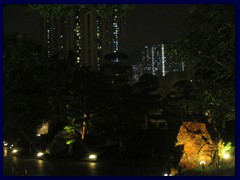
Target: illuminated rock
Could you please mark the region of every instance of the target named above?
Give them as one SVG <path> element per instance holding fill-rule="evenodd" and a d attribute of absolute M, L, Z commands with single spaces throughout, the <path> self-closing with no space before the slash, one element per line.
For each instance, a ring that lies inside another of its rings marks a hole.
<path fill-rule="evenodd" d="M 202 123 L 194 122 L 188 121 L 190 122 L 183 122 L 183 123 L 180 128 L 177 138 L 178 142 L 177 141 L 176 146 L 183 145 L 183 154 L 179 163 L 180 167 L 181 166 L 182 170 L 190 170 L 199 167 L 205 167 L 209 166 L 212 162 L 213 161 L 214 153 L 216 153 L 217 147 L 213 142 L 209 133 L 206 127 L 206 124 Z M 202 163 L 200 162 L 204 162 L 204 164 Z"/>

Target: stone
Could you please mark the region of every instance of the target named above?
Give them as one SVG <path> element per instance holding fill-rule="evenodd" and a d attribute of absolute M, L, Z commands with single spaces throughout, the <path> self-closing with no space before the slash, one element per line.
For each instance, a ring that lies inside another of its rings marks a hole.
<path fill-rule="evenodd" d="M 212 162 L 214 159 L 214 153 L 216 153 L 217 147 L 214 143 L 207 129 L 206 124 L 197 122 L 187 121 L 188 122 L 183 122 L 178 133 L 176 146 L 183 145 L 183 153 L 181 159 L 179 163 L 183 171 L 189 170 L 200 167 L 204 168 L 209 166 Z"/>

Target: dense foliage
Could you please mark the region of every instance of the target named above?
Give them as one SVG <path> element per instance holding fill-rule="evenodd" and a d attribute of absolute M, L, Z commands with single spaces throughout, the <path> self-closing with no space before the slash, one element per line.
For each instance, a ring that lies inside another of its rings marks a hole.
<path fill-rule="evenodd" d="M 104 18 L 108 18 L 110 16 L 114 15 L 123 16 L 126 12 L 128 10 L 132 8 L 132 6 L 131 5 L 123 4 L 37 4 L 39 5 L 33 4 L 35 5 L 28 5 L 26 6 L 28 10 L 33 11 L 39 12 L 41 16 L 45 17 L 49 17 L 56 18 L 64 15 L 65 16 L 71 15 L 77 12 L 84 14 L 98 11 L 99 15 Z M 115 9 L 119 9 L 116 12 Z"/>
<path fill-rule="evenodd" d="M 193 82 L 193 88 L 191 92 L 191 108 L 203 114 L 207 111 L 211 113 L 211 118 L 220 131 L 224 127 L 226 121 L 235 119 L 235 43 L 235 10 L 233 5 L 194 5 L 190 10 L 190 16 L 187 23 L 189 30 L 184 36 L 176 41 L 175 47 L 178 51 L 178 57 L 187 63 L 194 61 L 195 66 L 192 68 L 195 72 L 195 78 Z"/>
<path fill-rule="evenodd" d="M 44 58 L 45 50 L 38 45 L 33 43 L 25 37 L 18 35 L 4 36 L 4 64 L 3 68 L 4 72 L 4 127 L 4 133 L 9 136 L 17 132 L 21 133 L 21 129 L 24 132 L 29 130 L 36 126 L 39 121 L 45 118 L 48 111 L 47 106 L 47 84 L 45 81 L 49 73 L 48 65 L 45 56 Z"/>

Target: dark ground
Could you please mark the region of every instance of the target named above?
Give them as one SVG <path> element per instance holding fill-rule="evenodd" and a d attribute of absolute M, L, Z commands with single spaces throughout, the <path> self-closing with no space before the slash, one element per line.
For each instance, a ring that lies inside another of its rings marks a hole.
<path fill-rule="evenodd" d="M 166 163 L 164 159 L 157 158 L 147 159 L 118 159 L 112 160 L 110 159 L 93 162 L 82 161 L 78 159 L 37 159 L 30 157 L 22 157 L 8 156 L 3 158 L 3 175 L 6 176 L 162 176 L 167 172 L 167 168 Z M 190 172 L 186 172 L 181 175 L 184 176 L 235 176 L 235 159 L 232 159 L 220 164 L 221 166 L 219 170 L 214 169 L 210 168 L 202 169 L 197 169 Z"/>
<path fill-rule="evenodd" d="M 23 175 L 30 176 L 162 176 L 166 172 L 164 163 L 160 161 L 152 160 L 109 160 L 97 162 L 89 162 L 79 161 L 76 159 L 47 159 L 43 160 L 30 158 L 6 157 L 4 157 L 4 166 L 3 170 L 4 172 L 4 176 L 25 176 Z"/>

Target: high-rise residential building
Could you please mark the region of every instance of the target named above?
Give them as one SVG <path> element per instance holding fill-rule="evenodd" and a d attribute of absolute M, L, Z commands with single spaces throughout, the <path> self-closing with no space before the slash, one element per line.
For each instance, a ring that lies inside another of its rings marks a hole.
<path fill-rule="evenodd" d="M 43 35 L 44 43 L 47 49 L 48 57 L 50 57 L 60 52 L 63 56 L 67 56 L 70 51 L 71 51 L 75 54 L 76 62 L 83 66 L 91 66 L 93 69 L 98 70 L 100 69 L 100 65 L 103 60 L 105 55 L 109 53 L 117 52 L 121 50 L 121 41 L 123 34 L 123 30 L 125 21 L 124 17 L 120 17 L 117 12 L 119 10 L 115 8 L 113 15 L 109 18 L 106 19 L 100 16 L 98 11 L 84 14 L 79 10 L 73 15 L 56 19 L 52 19 L 48 18 L 44 20 L 44 31 Z M 114 60 L 118 62 L 118 59 Z"/>
<path fill-rule="evenodd" d="M 133 77 L 134 81 L 137 81 L 142 75 L 147 73 L 150 74 L 157 76 L 164 76 L 168 73 L 173 72 L 180 72 L 185 71 L 185 66 L 183 62 L 179 62 L 176 58 L 176 56 L 173 56 L 170 52 L 169 45 L 164 44 L 160 44 L 158 45 L 151 45 L 145 46 L 143 50 L 142 51 L 142 57 L 141 62 L 137 63 L 138 64 L 133 65 Z"/>
<path fill-rule="evenodd" d="M 150 73 L 150 74 L 159 76 L 162 75 L 164 76 L 165 74 L 165 63 L 164 48 L 164 44 L 161 45 L 157 45 L 145 46 L 143 51 L 142 52 L 143 74 L 144 73 Z"/>

